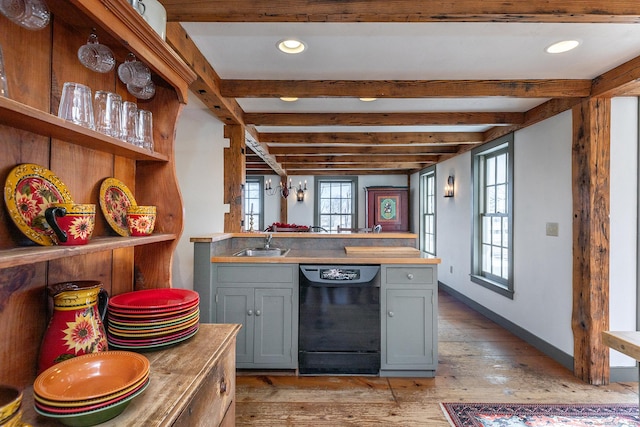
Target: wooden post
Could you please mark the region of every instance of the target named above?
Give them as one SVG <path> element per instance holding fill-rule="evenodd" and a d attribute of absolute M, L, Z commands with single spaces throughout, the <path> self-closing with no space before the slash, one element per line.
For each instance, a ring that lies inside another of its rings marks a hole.
<path fill-rule="evenodd" d="M 611 102 L 610 98 L 591 98 L 573 108 L 573 138 L 572 169 L 573 191 L 573 303 L 572 326 L 574 337 L 574 375 L 586 382 L 596 385 L 608 384 L 610 371 L 609 362 L 609 350 L 602 341 L 602 332 L 609 329 L 609 232 L 610 190 L 609 186 L 610 156 L 610 122 Z"/>
<path fill-rule="evenodd" d="M 230 147 L 224 149 L 224 203 L 229 204 L 230 208 L 229 213 L 225 213 L 224 228 L 224 232 L 240 232 L 244 230 L 242 223 L 244 218 L 243 199 L 243 188 L 245 181 L 245 130 L 243 125 L 225 125 L 224 130 L 224 137 L 230 140 Z"/>

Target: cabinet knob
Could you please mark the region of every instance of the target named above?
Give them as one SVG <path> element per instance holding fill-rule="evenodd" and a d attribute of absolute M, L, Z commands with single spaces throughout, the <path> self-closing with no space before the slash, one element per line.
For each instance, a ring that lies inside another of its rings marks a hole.
<path fill-rule="evenodd" d="M 394 313 L 393 311 L 389 311 L 388 314 L 389 317 L 394 317 Z"/>
<path fill-rule="evenodd" d="M 413 280 L 414 279 L 414 275 L 410 273 L 409 274 L 408 272 L 407 277 L 409 280 Z"/>
<path fill-rule="evenodd" d="M 227 385 L 225 379 L 226 378 L 222 378 L 220 384 L 220 393 L 223 394 L 227 392 Z"/>
<path fill-rule="evenodd" d="M 252 316 L 253 314 L 253 310 L 249 309 L 247 312 L 248 317 L 249 316 Z"/>
<path fill-rule="evenodd" d="M 260 316 L 261 315 L 261 311 L 260 310 L 256 310 L 255 313 L 256 316 Z"/>

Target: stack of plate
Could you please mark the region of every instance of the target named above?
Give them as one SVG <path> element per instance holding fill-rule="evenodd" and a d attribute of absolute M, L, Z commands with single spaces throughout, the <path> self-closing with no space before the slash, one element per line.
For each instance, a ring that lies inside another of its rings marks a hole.
<path fill-rule="evenodd" d="M 110 347 L 115 348 L 134 350 L 155 350 L 173 345 L 192 337 L 197 332 L 199 325 L 199 293 L 189 290 L 181 289 L 161 288 L 130 292 L 112 297 L 109 301 L 107 334 Z"/>
<path fill-rule="evenodd" d="M 149 360 L 141 354 L 125 351 L 106 351 L 78 356 L 56 364 L 42 372 L 36 379 L 33 386 L 34 398 L 34 405 L 36 412 L 44 416 L 55 419 L 68 426 L 89 426 L 101 423 L 117 416 L 126 408 L 131 400 L 143 392 L 149 384 Z"/>

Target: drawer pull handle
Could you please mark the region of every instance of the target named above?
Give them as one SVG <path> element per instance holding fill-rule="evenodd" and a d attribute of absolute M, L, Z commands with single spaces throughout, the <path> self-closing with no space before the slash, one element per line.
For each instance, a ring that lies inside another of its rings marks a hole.
<path fill-rule="evenodd" d="M 220 393 L 223 394 L 227 392 L 227 385 L 225 379 L 226 378 L 222 378 L 220 384 Z"/>
<path fill-rule="evenodd" d="M 252 316 L 253 314 L 253 310 L 249 309 L 251 310 L 248 310 L 247 314 L 248 316 Z"/>
<path fill-rule="evenodd" d="M 407 277 L 409 280 L 413 280 L 414 279 L 414 275 L 410 273 L 408 275 L 407 273 Z"/>
<path fill-rule="evenodd" d="M 388 314 L 389 317 L 394 317 L 394 313 L 393 311 L 389 311 Z"/>
<path fill-rule="evenodd" d="M 261 315 L 261 311 L 260 310 L 256 310 L 255 314 L 257 315 L 255 316 L 260 316 Z"/>

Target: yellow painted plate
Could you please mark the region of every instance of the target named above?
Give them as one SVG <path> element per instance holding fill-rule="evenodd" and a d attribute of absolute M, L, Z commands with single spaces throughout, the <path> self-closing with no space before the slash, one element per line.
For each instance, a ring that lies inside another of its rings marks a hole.
<path fill-rule="evenodd" d="M 4 192 L 4 198 L 10 217 L 22 233 L 31 240 L 41 245 L 50 246 L 55 244 L 51 237 L 54 233 L 44 218 L 44 211 L 53 203 L 73 203 L 72 197 L 64 183 L 51 171 L 41 166 L 34 164 L 20 164 L 10 171 L 5 183 Z"/>
<path fill-rule="evenodd" d="M 136 200 L 127 186 L 123 183 L 115 178 L 106 178 L 102 183 L 100 189 L 100 196 L 99 200 L 101 209 L 108 223 L 116 233 L 122 236 L 129 236 L 129 233 L 126 216 L 127 209 L 131 206 L 137 206 Z"/>

